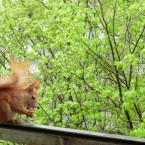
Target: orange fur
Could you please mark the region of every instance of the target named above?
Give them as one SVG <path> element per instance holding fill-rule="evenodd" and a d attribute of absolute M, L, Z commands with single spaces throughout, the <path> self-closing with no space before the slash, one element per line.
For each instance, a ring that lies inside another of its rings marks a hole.
<path fill-rule="evenodd" d="M 29 117 L 33 117 L 34 112 L 34 108 L 38 106 L 38 96 L 37 89 L 39 88 L 40 82 L 35 79 L 29 71 L 29 63 L 26 61 L 19 61 L 11 60 L 10 62 L 10 66 L 12 73 L 13 74 L 9 77 L 1 77 L 0 80 L 0 123 L 7 123 L 5 122 L 12 123 L 18 123 L 19 121 L 12 118 L 15 113 L 24 114 Z"/>

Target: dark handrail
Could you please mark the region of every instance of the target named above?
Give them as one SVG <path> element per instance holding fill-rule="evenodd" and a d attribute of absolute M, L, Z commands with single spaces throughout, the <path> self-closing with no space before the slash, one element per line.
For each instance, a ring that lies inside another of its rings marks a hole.
<path fill-rule="evenodd" d="M 20 125 L 4 124 L 0 124 L 0 140 L 4 140 L 31 145 L 117 145 L 115 144 L 124 145 L 136 145 L 145 144 L 145 139 L 141 138 L 137 138 L 128 136 L 117 135 L 104 133 L 100 133 L 87 131 L 81 130 L 71 129 L 65 128 L 55 127 L 40 125 Z"/>

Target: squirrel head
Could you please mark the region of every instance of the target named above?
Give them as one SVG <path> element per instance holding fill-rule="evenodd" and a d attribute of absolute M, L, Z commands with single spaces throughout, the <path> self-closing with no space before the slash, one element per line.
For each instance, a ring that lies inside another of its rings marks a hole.
<path fill-rule="evenodd" d="M 25 99 L 25 104 L 27 108 L 27 109 L 31 109 L 31 110 L 38 107 L 38 92 L 37 91 L 40 85 L 40 83 L 41 82 L 37 81 L 36 82 L 29 84 L 26 89 L 27 93 Z"/>

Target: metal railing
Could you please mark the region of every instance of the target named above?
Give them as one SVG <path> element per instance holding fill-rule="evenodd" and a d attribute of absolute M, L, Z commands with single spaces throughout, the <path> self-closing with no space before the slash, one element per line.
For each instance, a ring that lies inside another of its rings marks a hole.
<path fill-rule="evenodd" d="M 20 143 L 30 145 L 118 145 L 136 145 L 145 144 L 145 139 L 119 135 L 109 134 L 103 133 L 99 133 L 87 131 L 71 129 L 57 127 L 53 127 L 40 125 L 20 125 L 4 124 L 0 124 L 0 140 L 5 140 L 17 143 Z"/>

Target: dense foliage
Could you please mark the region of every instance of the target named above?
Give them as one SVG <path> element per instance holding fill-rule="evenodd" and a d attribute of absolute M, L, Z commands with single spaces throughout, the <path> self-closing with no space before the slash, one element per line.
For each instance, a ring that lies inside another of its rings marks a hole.
<path fill-rule="evenodd" d="M 36 111 L 36 115 L 34 123 L 41 124 L 73 128 L 112 133 L 131 135 L 141 137 L 145 137 L 145 76 L 144 66 L 145 60 L 145 31 L 145 4 L 143 0 L 130 1 L 124 0 L 118 0 L 114 1 L 106 0 L 45 0 L 6 0 L 8 1 L 1 0 L 0 11 L 0 55 L 1 75 L 8 73 L 7 67 L 7 59 L 11 56 L 30 59 L 33 63 L 33 69 L 36 73 L 41 81 L 40 98 L 40 109 Z"/>

